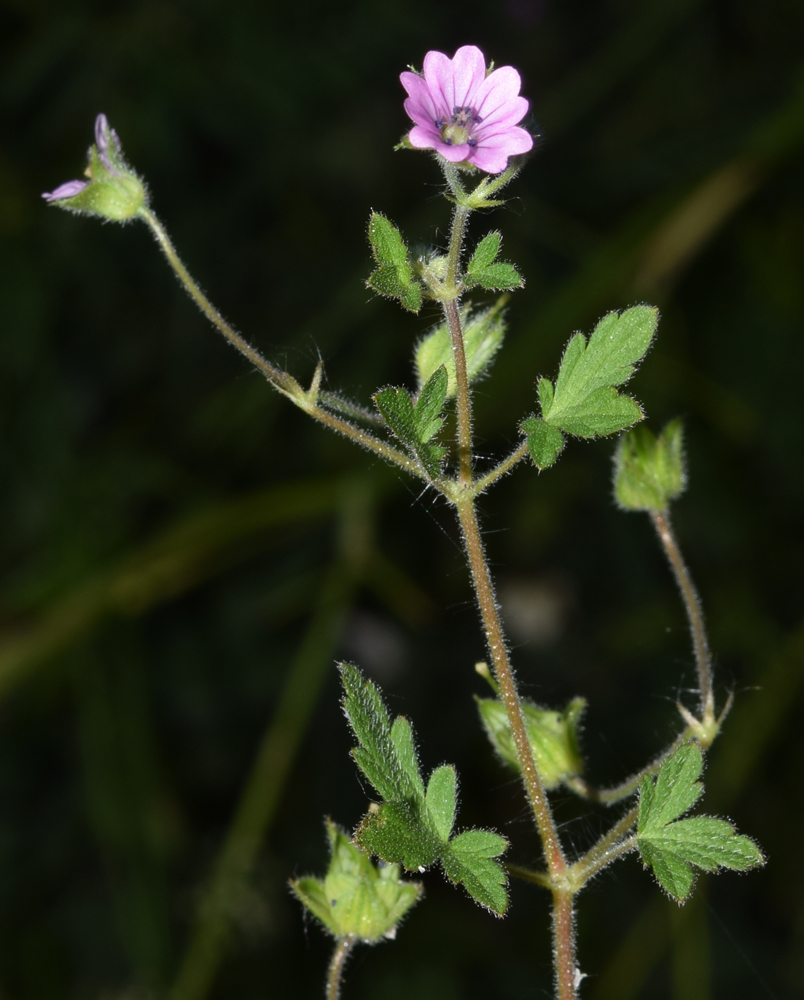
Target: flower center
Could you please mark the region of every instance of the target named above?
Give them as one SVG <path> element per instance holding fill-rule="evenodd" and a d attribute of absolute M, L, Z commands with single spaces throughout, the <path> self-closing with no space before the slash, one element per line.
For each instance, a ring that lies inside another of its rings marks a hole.
<path fill-rule="evenodd" d="M 482 119 L 470 106 L 460 107 L 455 106 L 449 119 L 442 117 L 435 120 L 436 127 L 440 129 L 443 140 L 447 145 L 458 145 L 467 144 L 474 147 L 478 141 L 472 137 L 474 126 L 481 123 Z"/>

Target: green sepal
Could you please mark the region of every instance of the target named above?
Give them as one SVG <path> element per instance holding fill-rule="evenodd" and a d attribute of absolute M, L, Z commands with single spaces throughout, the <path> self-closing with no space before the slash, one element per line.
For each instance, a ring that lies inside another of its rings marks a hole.
<path fill-rule="evenodd" d="M 656 438 L 647 427 L 635 428 L 620 439 L 615 456 L 615 498 L 622 509 L 662 512 L 667 509 L 670 502 L 682 493 L 686 485 L 686 473 L 683 454 L 683 430 L 681 421 L 677 419 L 670 422 Z"/>
<path fill-rule="evenodd" d="M 700 798 L 704 789 L 699 780 L 703 766 L 703 756 L 697 744 L 688 742 L 664 762 L 655 781 L 649 775 L 643 778 L 640 793 L 637 841 L 643 863 L 651 869 L 663 889 L 681 904 L 692 891 L 694 880 L 693 866 L 706 871 L 715 871 L 719 869 L 745 870 L 764 864 L 764 858 L 758 846 L 750 838 L 737 834 L 732 824 L 724 820 L 707 816 L 680 819 Z"/>
<path fill-rule="evenodd" d="M 373 255 L 378 266 L 367 279 L 367 285 L 382 295 L 399 299 L 403 307 L 413 312 L 420 311 L 422 300 L 422 289 L 420 284 L 413 276 L 413 270 L 408 259 L 408 250 L 398 229 L 383 215 L 373 212 L 370 219 L 368 233 Z"/>
<path fill-rule="evenodd" d="M 325 878 L 305 877 L 290 882 L 291 889 L 304 906 L 337 938 L 352 936 L 369 943 L 394 936 L 398 923 L 421 897 L 422 884 L 401 879 L 399 867 L 395 865 L 375 866 L 367 855 L 352 843 L 343 831 L 327 818 L 326 823 L 331 853 L 330 864 Z"/>
<path fill-rule="evenodd" d="M 521 431 L 525 433 L 527 437 L 528 450 L 535 465 L 540 469 L 547 469 L 556 462 L 565 445 L 565 439 L 563 433 L 540 418 L 533 417 L 525 420 L 520 426 Z"/>
<path fill-rule="evenodd" d="M 590 438 L 611 434 L 624 429 L 643 419 L 644 414 L 636 401 L 617 392 L 617 387 L 627 382 L 650 346 L 658 324 L 658 310 L 648 306 L 635 306 L 620 313 L 611 312 L 600 320 L 588 341 L 582 333 L 575 334 L 565 349 L 555 386 L 546 379 L 539 382 L 539 394 L 543 420 L 552 427 L 577 437 Z"/>
<path fill-rule="evenodd" d="M 443 765 L 432 772 L 425 792 L 410 724 L 398 718 L 392 723 L 377 687 L 364 679 L 356 668 L 342 663 L 341 670 L 344 692 L 344 710 L 360 743 L 352 752 L 362 772 L 380 794 L 384 801 L 372 804 L 355 833 L 355 843 L 371 854 L 391 863 L 404 865 L 408 870 L 422 870 L 439 861 L 451 880 L 461 883 L 478 902 L 502 915 L 507 906 L 506 877 L 502 867 L 494 860 L 508 847 L 504 838 L 488 830 L 469 830 L 450 840 L 454 826 L 457 800 L 457 776 L 452 765 Z"/>
<path fill-rule="evenodd" d="M 510 263 L 496 261 L 501 246 L 501 235 L 497 232 L 492 232 L 481 240 L 468 264 L 463 280 L 464 286 L 468 288 L 477 285 L 490 290 L 507 290 L 521 287 L 524 283 L 516 268 Z"/>
<path fill-rule="evenodd" d="M 501 296 L 492 308 L 471 312 L 471 302 L 462 306 L 460 312 L 468 379 L 471 383 L 483 375 L 501 346 L 505 330 L 503 311 L 508 296 Z M 445 366 L 448 374 L 447 397 L 454 397 L 456 390 L 455 367 L 448 324 L 443 323 L 424 336 L 415 348 L 415 363 L 419 386 L 424 385 L 439 366 Z"/>
<path fill-rule="evenodd" d="M 441 414 L 447 398 L 448 374 L 444 365 L 434 371 L 419 393 L 415 401 L 407 390 L 401 387 L 389 387 L 379 390 L 374 397 L 375 405 L 386 423 L 396 436 L 414 455 L 431 478 L 439 477 L 441 470 L 441 462 L 446 452 L 446 448 L 430 442 L 443 426 L 444 419 Z"/>
<path fill-rule="evenodd" d="M 580 722 L 586 707 L 586 699 L 578 697 L 572 700 L 562 712 L 543 708 L 528 700 L 522 700 L 522 711 L 534 759 L 544 787 L 549 790 L 557 787 L 567 780 L 580 775 L 583 769 L 579 738 Z M 500 757 L 510 766 L 518 770 L 519 764 L 505 708 L 499 700 L 476 698 L 482 723 L 492 745 Z"/>

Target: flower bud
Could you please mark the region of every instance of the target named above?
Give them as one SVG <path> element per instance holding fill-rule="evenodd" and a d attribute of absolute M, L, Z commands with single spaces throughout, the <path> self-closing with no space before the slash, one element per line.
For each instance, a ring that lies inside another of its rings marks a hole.
<path fill-rule="evenodd" d="M 89 149 L 88 157 L 89 161 L 85 174 L 88 180 L 72 180 L 61 185 L 53 191 L 43 194 L 43 198 L 50 203 L 78 214 L 96 215 L 109 220 L 123 222 L 135 217 L 144 208 L 148 207 L 148 192 L 143 182 L 125 161 L 119 137 L 109 125 L 105 115 L 101 114 L 96 118 L 95 131 L 96 142 Z"/>
<path fill-rule="evenodd" d="M 682 425 L 680 420 L 674 420 L 667 425 L 657 438 L 645 427 L 638 427 L 623 436 L 620 441 L 615 457 L 615 497 L 622 509 L 661 512 L 666 510 L 670 502 L 683 492 L 686 482 L 682 445 Z"/>

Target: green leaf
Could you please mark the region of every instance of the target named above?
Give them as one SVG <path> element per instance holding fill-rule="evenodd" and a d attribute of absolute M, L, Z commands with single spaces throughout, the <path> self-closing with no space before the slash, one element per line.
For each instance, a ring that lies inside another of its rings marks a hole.
<path fill-rule="evenodd" d="M 447 369 L 443 365 L 436 369 L 420 391 L 415 407 L 414 418 L 418 441 L 426 444 L 442 427 L 444 420 L 441 414 L 447 397 L 448 377 Z"/>
<path fill-rule="evenodd" d="M 375 866 L 366 854 L 353 845 L 346 834 L 327 819 L 327 829 L 331 850 L 329 869 L 324 879 L 306 877 L 290 882 L 291 888 L 306 908 L 337 938 L 351 935 L 369 943 L 393 936 L 399 921 L 419 899 L 422 891 L 422 884 L 402 880 L 397 865 Z"/>
<path fill-rule="evenodd" d="M 658 321 L 658 312 L 654 307 L 636 306 L 619 313 L 609 313 L 598 323 L 588 342 L 582 333 L 576 334 L 567 345 L 554 388 L 545 378 L 540 381 L 539 392 L 543 420 L 552 427 L 576 436 L 588 438 L 615 433 L 642 419 L 643 413 L 635 400 L 617 393 L 617 388 L 629 379 L 651 344 Z"/>
<path fill-rule="evenodd" d="M 451 880 L 462 883 L 477 901 L 501 914 L 507 906 L 506 879 L 501 866 L 492 860 L 508 848 L 505 839 L 488 830 L 469 830 L 450 840 L 455 820 L 457 793 L 457 776 L 452 765 L 443 765 L 432 772 L 425 793 L 411 729 L 407 720 L 397 718 L 392 725 L 379 691 L 353 667 L 343 663 L 341 670 L 345 693 L 344 708 L 360 745 L 351 752 L 363 772 L 385 801 L 372 804 L 355 833 L 355 842 L 367 852 L 393 864 L 402 864 L 409 870 L 423 870 L 439 860 Z"/>
<path fill-rule="evenodd" d="M 384 420 L 398 438 L 414 455 L 431 478 L 436 478 L 441 473 L 441 461 L 447 449 L 430 442 L 444 424 L 441 414 L 447 396 L 448 376 L 445 367 L 441 366 L 434 371 L 422 389 L 415 403 L 406 389 L 398 387 L 389 387 L 378 391 L 374 397 L 375 403 Z"/>
<path fill-rule="evenodd" d="M 615 496 L 618 503 L 623 509 L 661 512 L 666 510 L 670 502 L 682 493 L 686 484 L 686 471 L 684 465 L 682 442 L 682 425 L 680 420 L 674 420 L 656 437 L 645 427 L 637 427 L 621 438 L 615 456 Z"/>
<path fill-rule="evenodd" d="M 367 279 L 367 285 L 380 294 L 399 299 L 404 308 L 418 313 L 422 302 L 422 291 L 420 283 L 413 277 L 413 271 L 408 259 L 408 251 L 400 233 L 388 219 L 375 211 L 371 216 L 368 233 L 374 257 L 378 267 Z"/>
<path fill-rule="evenodd" d="M 454 767 L 444 764 L 433 772 L 428 783 L 425 800 L 425 804 L 432 827 L 438 834 L 442 841 L 448 841 L 451 835 L 454 823 L 456 804 L 456 773 Z"/>
<path fill-rule="evenodd" d="M 388 387 L 378 391 L 374 396 L 375 405 L 386 423 L 403 444 L 413 448 L 417 442 L 417 432 L 414 405 L 410 395 L 403 387 Z"/>
<path fill-rule="evenodd" d="M 663 765 L 655 781 L 648 775 L 643 779 L 640 795 L 637 842 L 643 862 L 650 868 L 665 891 L 681 903 L 690 895 L 694 881 L 693 866 L 708 871 L 720 869 L 746 870 L 765 863 L 761 851 L 750 838 L 737 834 L 732 824 L 724 820 L 706 816 L 680 819 L 700 798 L 703 788 L 699 780 L 703 765 L 702 753 L 696 744 L 690 743 L 679 748 Z"/>
<path fill-rule="evenodd" d="M 493 307 L 486 310 L 471 312 L 471 302 L 461 307 L 461 322 L 464 333 L 464 345 L 469 383 L 476 380 L 484 374 L 502 344 L 505 328 L 503 309 L 507 296 L 501 296 Z M 419 385 L 424 385 L 439 366 L 445 366 L 448 376 L 447 397 L 453 397 L 456 391 L 455 368 L 448 325 L 444 323 L 432 330 L 418 343 L 415 353 L 415 361 Z"/>
<path fill-rule="evenodd" d="M 469 287 L 479 285 L 484 288 L 501 290 L 517 288 L 523 285 L 522 279 L 515 267 L 509 263 L 496 262 L 496 258 L 499 252 L 501 243 L 500 233 L 494 232 L 489 234 L 480 242 L 468 264 L 464 278 L 464 286 Z"/>
<path fill-rule="evenodd" d="M 499 915 L 503 915 L 508 908 L 507 877 L 502 866 L 493 859 L 501 855 L 507 848 L 507 841 L 497 834 L 486 830 L 470 830 L 454 838 L 442 858 L 442 865 L 447 876 L 454 882 L 462 884 L 476 901 Z"/>
<path fill-rule="evenodd" d="M 379 213 L 372 212 L 368 229 L 369 239 L 378 265 L 390 265 L 396 268 L 400 268 L 407 264 L 408 256 L 408 250 L 399 231 L 386 217 Z"/>
<path fill-rule="evenodd" d="M 565 442 L 564 435 L 557 429 L 539 418 L 528 418 L 520 425 L 520 429 L 526 434 L 529 453 L 535 465 L 540 469 L 546 469 L 555 463 L 564 447 Z"/>
<path fill-rule="evenodd" d="M 499 253 L 501 245 L 501 234 L 498 232 L 492 232 L 481 240 L 467 266 L 467 272 L 470 274 L 486 268 L 492 264 L 496 259 Z"/>
<path fill-rule="evenodd" d="M 355 842 L 370 854 L 379 857 L 386 862 L 402 864 L 408 871 L 423 871 L 440 859 L 444 846 L 437 832 L 432 829 L 423 810 L 423 804 L 415 801 L 393 801 L 372 806 L 355 831 Z"/>
<path fill-rule="evenodd" d="M 583 767 L 579 746 L 579 734 L 580 720 L 586 706 L 585 698 L 577 698 L 572 700 L 563 712 L 542 708 L 527 700 L 523 700 L 522 708 L 529 739 L 535 762 L 544 787 L 549 790 L 557 787 L 565 781 L 580 774 Z M 492 745 L 501 758 L 514 769 L 520 768 L 505 708 L 498 699 L 478 699 L 477 702 L 481 720 Z"/>
<path fill-rule="evenodd" d="M 512 263 L 498 262 L 476 272 L 470 276 L 469 287 L 477 285 L 489 290 L 509 290 L 522 287 L 524 283 L 520 274 Z"/>
<path fill-rule="evenodd" d="M 360 745 L 352 751 L 355 760 L 367 778 L 384 799 L 422 801 L 424 792 L 412 744 L 412 734 L 408 746 L 401 727 L 397 727 L 393 735 L 389 715 L 377 688 L 369 682 L 364 681 L 359 671 L 349 664 L 342 664 L 341 673 L 345 696 L 343 702 L 344 710 Z M 408 755 L 410 751 L 414 756 L 412 765 Z"/>

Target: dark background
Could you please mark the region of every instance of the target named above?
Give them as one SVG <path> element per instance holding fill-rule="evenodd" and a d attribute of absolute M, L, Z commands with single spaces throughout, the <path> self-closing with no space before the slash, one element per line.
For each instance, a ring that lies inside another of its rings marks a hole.
<path fill-rule="evenodd" d="M 484 652 L 450 510 L 348 443 L 327 434 L 280 398 L 208 326 L 173 279 L 143 226 L 117 227 L 47 209 L 38 194 L 82 173 L 96 113 L 107 113 L 187 263 L 220 308 L 265 354 L 306 381 L 321 355 L 330 385 L 367 401 L 378 385 L 411 380 L 411 345 L 438 317 L 431 307 L 415 318 L 366 292 L 368 212 L 383 210 L 413 239 L 443 241 L 449 215 L 429 156 L 391 150 L 407 126 L 397 74 L 431 49 L 478 43 L 491 59 L 520 68 L 540 140 L 505 209 L 472 222 L 473 238 L 497 226 L 528 287 L 511 299 L 508 347 L 476 394 L 480 449 L 499 458 L 516 440 L 516 423 L 533 409 L 536 376 L 555 372 L 563 342 L 611 308 L 651 300 L 664 312 L 658 341 L 632 385 L 655 430 L 676 414 L 685 419 L 691 485 L 674 512 L 678 535 L 708 612 L 720 703 L 734 689 L 737 705 L 710 756 L 705 805 L 759 840 L 770 860 L 764 871 L 702 878 L 684 910 L 664 898 L 633 856 L 603 875 L 580 897 L 579 948 L 587 1000 L 795 997 L 804 995 L 804 905 L 801 861 L 804 645 L 802 613 L 802 335 L 804 331 L 804 5 L 782 0 L 509 0 L 505 3 L 135 2 L 13 0 L 0 6 L 0 378 L 3 392 L 0 696 L 0 995 L 3 999 L 319 997 L 330 946 L 286 890 L 288 877 L 325 868 L 324 814 L 351 828 L 366 808 L 339 704 L 334 659 L 349 656 L 382 684 L 392 707 L 414 719 L 426 768 L 455 761 L 462 777 L 461 824 L 492 823 L 512 840 L 511 859 L 537 864 L 538 852 L 517 784 L 488 754 L 471 699 L 484 691 L 471 666 Z M 525 693 L 547 705 L 589 697 L 585 742 L 590 781 L 618 781 L 650 758 L 677 732 L 676 698 L 693 702 L 694 671 L 682 609 L 645 517 L 617 512 L 610 499 L 612 441 L 571 444 L 556 469 L 542 475 L 524 466 L 482 502 L 487 539 Z M 391 943 L 355 955 L 344 998 L 549 997 L 549 911 L 538 889 L 514 884 L 510 917 L 497 922 L 431 871 L 424 900 Z M 602 830 L 606 815 L 559 792 L 555 807 L 568 843 L 582 849 Z"/>

